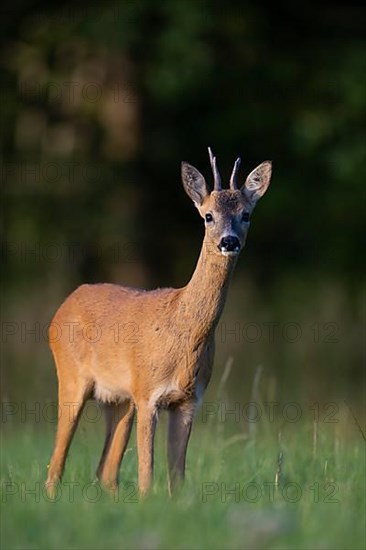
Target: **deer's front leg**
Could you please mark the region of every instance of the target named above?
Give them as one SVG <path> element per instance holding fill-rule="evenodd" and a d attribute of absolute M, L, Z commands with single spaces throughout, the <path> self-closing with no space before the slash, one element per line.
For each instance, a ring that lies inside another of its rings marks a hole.
<path fill-rule="evenodd" d="M 138 451 L 139 473 L 139 491 L 142 496 L 146 495 L 151 487 L 153 475 L 154 449 L 154 439 L 156 423 L 156 408 L 146 403 L 138 405 L 137 426 L 137 441 Z"/>
<path fill-rule="evenodd" d="M 168 478 L 169 494 L 172 495 L 172 493 L 177 486 L 181 485 L 184 480 L 186 455 L 188 442 L 190 436 L 195 407 L 195 402 L 187 402 L 174 407 L 169 410 L 168 437 L 168 444 L 167 448 L 168 460 Z"/>

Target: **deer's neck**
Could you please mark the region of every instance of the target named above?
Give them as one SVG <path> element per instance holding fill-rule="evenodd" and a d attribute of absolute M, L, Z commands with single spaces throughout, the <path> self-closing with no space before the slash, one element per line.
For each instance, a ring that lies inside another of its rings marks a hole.
<path fill-rule="evenodd" d="M 221 315 L 225 302 L 231 274 L 236 263 L 236 258 L 229 257 L 225 257 L 216 253 L 213 249 L 213 245 L 208 243 L 205 238 L 195 270 L 190 281 L 183 290 L 180 310 L 183 318 L 189 327 L 194 330 L 196 338 L 199 340 L 204 339 L 211 331 L 215 329 Z"/>

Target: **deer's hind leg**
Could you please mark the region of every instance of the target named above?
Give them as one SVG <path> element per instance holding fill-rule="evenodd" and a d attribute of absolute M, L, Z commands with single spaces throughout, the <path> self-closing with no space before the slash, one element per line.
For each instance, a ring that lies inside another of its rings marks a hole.
<path fill-rule="evenodd" d="M 192 425 L 195 408 L 195 402 L 188 402 L 169 408 L 167 455 L 168 455 L 168 484 L 169 494 L 171 495 L 177 487 L 183 483 L 185 474 L 186 453 L 189 439 L 191 432 Z"/>
<path fill-rule="evenodd" d="M 127 446 L 130 435 L 133 422 L 135 408 L 132 400 L 127 400 L 121 403 L 105 404 L 106 429 L 107 431 L 103 450 L 97 471 L 97 476 L 106 488 L 114 490 L 118 487 L 118 474 L 121 462 Z"/>
<path fill-rule="evenodd" d="M 54 497 L 56 488 L 56 484 L 60 481 L 64 470 L 67 454 L 82 411 L 83 407 L 91 392 L 91 386 L 87 381 L 79 379 L 69 379 L 65 380 L 59 379 L 58 424 L 54 450 L 50 461 L 47 480 L 45 487 L 50 498 Z"/>

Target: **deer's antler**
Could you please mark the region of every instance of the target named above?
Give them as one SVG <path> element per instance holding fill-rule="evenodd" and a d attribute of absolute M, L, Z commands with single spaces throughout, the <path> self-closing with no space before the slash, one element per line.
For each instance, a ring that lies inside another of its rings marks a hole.
<path fill-rule="evenodd" d="M 210 160 L 211 165 L 214 177 L 214 191 L 218 191 L 222 190 L 221 179 L 220 173 L 219 173 L 216 162 L 216 157 L 214 156 L 210 147 L 208 147 L 208 149 Z"/>
<path fill-rule="evenodd" d="M 236 177 L 240 166 L 241 160 L 240 158 L 237 158 L 234 164 L 234 165 L 230 179 L 230 188 L 233 190 L 239 189 L 237 187 Z"/>

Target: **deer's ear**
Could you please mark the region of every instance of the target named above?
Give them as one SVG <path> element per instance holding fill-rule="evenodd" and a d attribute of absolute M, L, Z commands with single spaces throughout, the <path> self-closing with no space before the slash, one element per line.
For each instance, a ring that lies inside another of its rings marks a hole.
<path fill-rule="evenodd" d="M 189 197 L 190 197 L 197 207 L 202 205 L 204 198 L 209 194 L 205 180 L 202 174 L 195 168 L 191 165 L 183 161 L 181 167 L 182 180 L 184 188 Z"/>
<path fill-rule="evenodd" d="M 262 163 L 251 172 L 247 178 L 245 183 L 242 188 L 242 192 L 245 196 L 254 206 L 258 199 L 262 197 L 266 191 L 270 183 L 272 171 L 272 165 L 271 161 L 266 161 Z"/>

